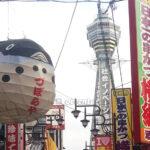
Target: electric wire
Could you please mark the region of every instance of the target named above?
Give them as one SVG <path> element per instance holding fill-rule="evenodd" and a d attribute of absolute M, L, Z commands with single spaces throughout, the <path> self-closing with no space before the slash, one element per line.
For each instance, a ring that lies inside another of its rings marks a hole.
<path fill-rule="evenodd" d="M 10 5 L 9 1 L 11 0 L 8 0 L 7 5 L 7 40 L 9 40 L 9 35 L 10 37 L 9 33 L 10 35 L 10 16 L 9 18 L 10 14 Z"/>
<path fill-rule="evenodd" d="M 119 49 L 117 43 L 116 44 L 117 57 L 118 61 L 119 71 L 121 82 L 122 88 L 123 90 L 123 81 L 122 74 L 121 65 L 120 58 Z M 112 7 L 114 0 L 113 0 L 110 2 L 110 6 L 112 15 L 112 19 L 114 28 L 115 38 L 117 41 L 116 28 L 115 23 L 113 9 L 113 5 Z"/>
<path fill-rule="evenodd" d="M 56 92 L 62 95 L 67 98 L 69 98 L 73 100 L 74 98 L 70 96 L 69 97 L 66 93 L 65 95 L 64 93 L 57 90 Z M 62 103 L 60 104 L 63 104 L 69 108 L 71 110 L 75 109 L 71 107 L 70 106 L 70 105 Z M 131 81 L 124 83 L 123 85 L 126 85 L 131 83 Z M 122 85 L 119 85 L 115 88 L 118 88 L 122 86 Z"/>
<path fill-rule="evenodd" d="M 73 12 L 71 18 L 67 31 L 63 42 L 62 47 L 61 49 L 58 57 L 55 65 L 54 70 L 56 70 L 56 68 L 60 59 L 61 56 L 64 49 L 65 44 L 70 30 L 72 23 L 76 10 L 78 2 L 78 0 L 76 0 L 76 1 Z"/>
<path fill-rule="evenodd" d="M 76 3 L 76 0 L 69 0 L 71 1 L 67 0 L 68 1 L 60 0 L 11 0 L 12 1 L 26 2 L 51 2 L 64 3 Z M 97 0 L 80 0 L 77 2 L 82 3 L 86 3 L 84 2 L 91 3 L 97 3 Z M 9 0 L 0 0 L 0 2 L 2 2 L 11 1 Z M 109 3 L 109 1 L 103 1 L 100 3 Z"/>

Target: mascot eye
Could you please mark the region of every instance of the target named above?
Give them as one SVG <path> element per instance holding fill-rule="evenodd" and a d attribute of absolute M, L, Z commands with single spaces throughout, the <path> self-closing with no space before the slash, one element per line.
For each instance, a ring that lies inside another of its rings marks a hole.
<path fill-rule="evenodd" d="M 34 71 L 38 71 L 38 69 L 39 71 L 38 66 L 34 65 L 33 68 Z"/>
<path fill-rule="evenodd" d="M 55 85 L 55 76 L 52 76 L 52 81 Z"/>
<path fill-rule="evenodd" d="M 24 70 L 23 68 L 19 66 L 19 67 L 16 68 L 16 73 L 21 74 L 25 71 Z"/>
<path fill-rule="evenodd" d="M 42 72 L 46 74 L 47 72 L 48 71 L 44 68 L 43 67 Z"/>
<path fill-rule="evenodd" d="M 2 78 L 3 83 L 4 82 L 8 82 L 10 80 L 10 76 L 8 75 L 3 75 Z"/>

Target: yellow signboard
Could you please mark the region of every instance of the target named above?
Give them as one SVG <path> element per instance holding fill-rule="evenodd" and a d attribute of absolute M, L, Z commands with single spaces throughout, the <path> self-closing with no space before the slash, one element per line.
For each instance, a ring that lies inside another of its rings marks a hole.
<path fill-rule="evenodd" d="M 115 138 L 116 144 L 116 149 L 122 149 L 132 150 L 132 129 L 131 112 L 131 93 L 129 88 L 125 89 L 118 89 L 112 90 L 112 102 L 113 106 L 112 108 L 113 114 L 117 115 L 116 116 L 115 120 L 116 119 L 114 127 L 116 128 L 114 130 L 116 134 L 113 134 L 117 137 Z"/>

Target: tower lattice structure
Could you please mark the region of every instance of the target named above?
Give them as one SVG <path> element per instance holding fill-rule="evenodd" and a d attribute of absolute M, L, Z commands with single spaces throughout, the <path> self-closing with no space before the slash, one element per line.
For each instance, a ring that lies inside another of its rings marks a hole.
<path fill-rule="evenodd" d="M 100 4 L 98 4 L 98 14 L 96 19 L 87 28 L 87 38 L 89 41 L 89 45 L 94 49 L 96 56 L 97 73 L 96 74 L 96 82 L 95 89 L 94 104 L 97 104 L 101 109 L 101 113 L 105 118 L 105 124 L 99 126 L 99 134 L 102 135 L 107 135 L 111 136 L 112 132 L 112 109 L 111 94 L 112 84 L 113 86 L 112 77 L 112 56 L 115 50 L 115 48 L 118 44 L 119 39 L 120 35 L 120 27 L 115 24 L 114 23 L 112 19 L 106 13 L 102 13 L 101 9 L 100 8 Z M 96 123 L 98 123 L 102 122 L 100 117 L 96 117 Z M 94 124 L 92 121 L 92 126 L 93 128 Z M 96 111 L 94 107 L 93 113 L 95 111 Z"/>

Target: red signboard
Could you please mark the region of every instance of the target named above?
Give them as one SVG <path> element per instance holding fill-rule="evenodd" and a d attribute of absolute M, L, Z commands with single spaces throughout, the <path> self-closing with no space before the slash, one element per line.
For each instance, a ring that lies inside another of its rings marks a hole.
<path fill-rule="evenodd" d="M 65 125 L 64 121 L 63 121 L 63 122 L 60 126 L 56 120 L 59 118 L 59 115 L 63 118 L 61 119 L 65 120 L 64 116 L 65 118 L 64 111 L 64 105 L 52 105 L 50 109 L 46 114 L 46 115 L 50 115 L 53 121 L 52 120 L 52 124 L 49 120 L 47 116 L 46 121 L 46 125 L 47 123 L 46 128 L 49 129 L 64 130 L 65 129 Z"/>
<path fill-rule="evenodd" d="M 98 150 L 102 150 L 100 149 L 107 150 L 111 150 L 112 148 L 112 138 L 109 136 L 96 136 L 95 139 L 95 149 Z"/>
<path fill-rule="evenodd" d="M 144 143 L 150 144 L 150 106 L 149 102 L 150 96 L 150 65 L 150 55 L 149 57 L 150 52 L 149 47 L 150 49 L 150 39 L 149 41 L 150 33 L 150 1 L 148 0 L 128 0 L 129 4 L 129 11 L 130 29 L 130 33 L 131 55 L 131 60 L 135 60 L 131 62 L 132 84 L 132 91 L 133 113 L 133 125 L 134 133 L 133 131 L 134 142 L 135 144 Z"/>
<path fill-rule="evenodd" d="M 18 124 L 7 124 L 6 127 L 6 150 L 18 150 Z"/>

